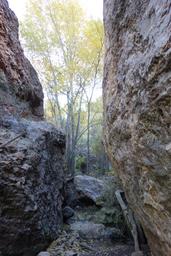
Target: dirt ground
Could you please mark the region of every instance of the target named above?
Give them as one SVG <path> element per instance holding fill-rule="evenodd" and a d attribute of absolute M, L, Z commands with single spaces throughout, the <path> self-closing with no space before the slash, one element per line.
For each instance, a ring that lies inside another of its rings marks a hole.
<path fill-rule="evenodd" d="M 105 245 L 103 244 L 94 244 L 94 252 L 90 253 L 79 254 L 81 255 L 79 256 L 131 256 L 131 255 L 134 251 L 134 246 L 130 244 L 115 244 L 109 243 Z M 150 254 L 148 249 L 145 245 L 142 250 L 143 250 L 144 256 L 150 256 Z M 92 245 L 91 246 L 92 248 Z"/>
<path fill-rule="evenodd" d="M 83 256 L 131 256 L 131 254 L 134 250 L 135 249 L 131 246 L 125 245 L 117 245 L 112 248 L 108 249 L 102 249 L 102 250 L 100 249 L 96 252 L 89 253 L 83 254 L 80 255 Z"/>

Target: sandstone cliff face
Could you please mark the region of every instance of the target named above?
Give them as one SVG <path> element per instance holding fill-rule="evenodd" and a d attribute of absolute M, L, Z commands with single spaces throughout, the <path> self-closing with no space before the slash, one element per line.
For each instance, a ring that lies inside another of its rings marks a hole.
<path fill-rule="evenodd" d="M 105 140 L 107 150 L 111 160 L 121 179 L 129 202 L 143 226 L 151 249 L 154 256 L 167 256 L 171 255 L 171 4 L 170 0 L 163 1 L 153 0 L 144 1 L 138 0 L 134 1 L 130 0 L 104 0 L 104 23 L 105 27 L 106 47 L 103 90 L 104 94 Z"/>
<path fill-rule="evenodd" d="M 0 254 L 4 256 L 33 256 L 46 247 L 50 241 L 56 238 L 62 223 L 63 183 L 64 158 L 65 148 L 65 138 L 63 134 L 57 130 L 51 125 L 41 120 L 43 117 L 43 95 L 41 86 L 35 71 L 27 59 L 25 58 L 18 39 L 18 23 L 14 14 L 9 8 L 6 0 L 1 0 L 0 3 Z"/>

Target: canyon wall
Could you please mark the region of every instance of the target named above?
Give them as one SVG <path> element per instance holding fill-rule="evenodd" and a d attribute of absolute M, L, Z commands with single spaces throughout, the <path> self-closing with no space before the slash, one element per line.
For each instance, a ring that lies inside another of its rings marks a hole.
<path fill-rule="evenodd" d="M 0 104 L 1 108 L 0 110 L 1 114 L 10 114 L 17 115 L 23 117 L 30 117 L 43 118 L 43 95 L 42 88 L 37 76 L 36 72 L 32 66 L 27 58 L 25 57 L 19 41 L 18 25 L 19 27 L 18 21 L 14 13 L 9 9 L 8 2 L 5 0 L 1 0 L 0 3 Z"/>
<path fill-rule="evenodd" d="M 64 172 L 65 136 L 52 125 L 43 120 L 43 95 L 42 88 L 35 70 L 30 63 L 25 57 L 18 38 L 18 22 L 16 16 L 10 9 L 6 0 L 1 0 L 0 3 L 0 254 L 3 256 L 34 256 L 40 251 L 47 247 L 48 243 L 57 237 L 63 221 L 62 214 Z"/>
<path fill-rule="evenodd" d="M 104 133 L 106 149 L 114 167 L 122 181 L 123 187 L 130 205 L 140 221 L 143 227 L 151 249 L 153 256 L 167 256 L 171 255 L 171 4 L 170 0 L 161 1 L 155 0 L 138 0 L 134 1 L 130 0 L 104 0 L 105 47 L 106 47 L 103 88 L 104 104 Z"/>

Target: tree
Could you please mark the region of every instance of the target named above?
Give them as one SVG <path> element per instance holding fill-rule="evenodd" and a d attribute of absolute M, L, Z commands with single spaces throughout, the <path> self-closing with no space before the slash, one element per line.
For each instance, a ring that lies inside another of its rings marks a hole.
<path fill-rule="evenodd" d="M 47 115 L 51 115 L 51 117 L 58 128 L 65 130 L 66 136 L 66 154 L 68 169 L 72 175 L 74 174 L 76 149 L 80 137 L 87 131 L 87 154 L 89 157 L 90 147 L 89 143 L 90 137 L 91 115 L 91 102 L 93 98 L 94 90 L 98 83 L 101 83 L 102 75 L 103 36 L 103 26 L 101 21 L 87 18 L 78 2 L 74 0 L 50 0 L 46 1 L 40 0 L 33 0 L 28 2 L 26 17 L 24 19 L 21 25 L 21 33 L 24 40 L 24 44 L 27 51 L 39 73 L 41 81 L 44 87 L 46 97 L 47 109 Z M 81 113 L 83 109 L 87 109 L 87 128 L 81 129 Z"/>

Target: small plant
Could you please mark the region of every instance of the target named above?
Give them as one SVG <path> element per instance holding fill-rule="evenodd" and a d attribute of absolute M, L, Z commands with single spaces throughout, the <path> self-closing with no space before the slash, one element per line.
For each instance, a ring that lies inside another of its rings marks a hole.
<path fill-rule="evenodd" d="M 86 160 L 84 156 L 78 156 L 76 159 L 76 169 L 80 170 L 81 171 L 86 169 Z"/>

